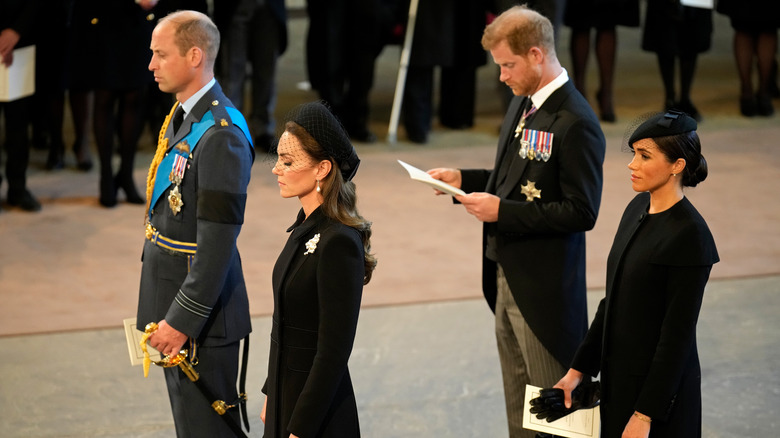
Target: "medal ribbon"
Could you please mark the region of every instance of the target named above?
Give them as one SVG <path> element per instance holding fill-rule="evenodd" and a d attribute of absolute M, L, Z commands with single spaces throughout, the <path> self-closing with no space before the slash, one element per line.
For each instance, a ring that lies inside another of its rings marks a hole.
<path fill-rule="evenodd" d="M 151 217 L 151 210 L 162 195 L 172 183 L 168 177 L 160 177 L 160 169 L 173 169 L 174 162 L 180 154 L 178 153 L 168 153 L 157 168 L 157 175 L 155 178 L 154 188 L 148 212 L 149 217 Z M 214 119 L 211 111 L 207 111 L 199 122 L 192 124 L 190 132 L 178 143 L 186 141 L 190 145 L 190 153 L 193 153 L 199 140 L 206 131 L 214 125 Z M 164 173 L 169 170 L 163 170 Z"/>

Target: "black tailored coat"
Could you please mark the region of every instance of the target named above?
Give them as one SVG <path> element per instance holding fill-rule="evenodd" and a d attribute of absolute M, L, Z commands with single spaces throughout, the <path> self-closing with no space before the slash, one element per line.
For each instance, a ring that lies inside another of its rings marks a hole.
<path fill-rule="evenodd" d="M 483 191 L 497 195 L 501 198 L 497 223 L 484 225 L 483 236 L 487 235 L 490 226 L 495 228 L 498 261 L 504 269 L 507 281 L 518 306 L 535 335 L 562 365 L 569 364 L 587 329 L 585 266 L 585 231 L 592 229 L 596 221 L 602 192 L 602 168 L 605 152 L 605 140 L 598 121 L 589 104 L 575 88 L 570 80 L 552 93 L 526 124 L 526 128 L 553 133 L 552 154 L 548 162 L 523 159 L 517 155 L 515 131 L 527 98 L 513 97 L 501 129 L 494 170 L 462 170 L 462 189 L 467 192 Z M 497 291 L 495 263 L 483 254 L 483 291 L 490 306 L 494 311 Z M 537 189 L 541 189 L 541 198 L 529 203 L 520 189 L 530 181 L 534 182 Z M 496 187 L 499 166 L 506 160 L 513 160 L 499 192 Z"/>
<path fill-rule="evenodd" d="M 4 0 L 0 2 L 0 31 L 9 28 L 15 30 L 19 35 L 20 39 L 13 49 L 22 48 L 36 43 L 36 26 L 39 0 L 30 1 L 24 0 Z"/>
<path fill-rule="evenodd" d="M 209 109 L 214 115 L 215 125 L 203 134 L 192 155 L 180 187 L 183 206 L 178 214 L 173 214 L 168 199 L 172 184 L 151 208 L 151 225 L 165 237 L 183 242 L 197 243 L 197 250 L 189 269 L 187 257 L 169 252 L 145 240 L 136 326 L 142 331 L 146 324 L 164 319 L 174 328 L 197 340 L 201 346 L 218 346 L 236 342 L 248 335 L 251 330 L 247 291 L 236 241 L 242 226 L 247 192 L 254 152 L 245 134 L 232 122 L 224 106 L 233 106 L 216 82 L 211 89 L 197 102 L 174 137 L 172 123 L 168 126 L 169 150 L 190 132 L 191 124 L 201 120 Z M 167 177 L 169 169 L 161 169 L 157 177 Z M 228 122 L 224 126 L 220 123 L 223 118 Z"/>
<path fill-rule="evenodd" d="M 158 18 L 158 8 L 146 11 L 133 1 L 115 0 L 74 0 L 71 28 L 72 36 L 71 42 L 70 79 L 72 88 L 78 90 L 100 89 L 122 91 L 146 86 L 153 81 L 153 74 L 147 69 L 152 56 L 150 48 L 151 35 Z"/>
<path fill-rule="evenodd" d="M 653 419 L 649 437 L 693 438 L 701 436 L 701 373 L 696 343 L 696 325 L 704 291 L 712 265 L 719 260 L 713 238 L 704 220 L 686 197 L 664 212 L 648 215 L 649 193 L 641 193 L 625 209 L 608 258 L 606 296 L 601 302 L 591 327 L 572 364 L 573 368 L 593 376 L 601 371 L 602 393 L 601 414 L 602 438 L 620 437 L 635 409 Z"/>
<path fill-rule="evenodd" d="M 264 438 L 287 438 L 290 433 L 309 438 L 322 437 L 347 438 L 360 436 L 356 402 L 348 366 L 356 330 L 365 274 L 363 245 L 359 234 L 355 229 L 328 218 L 318 208 L 305 219 L 302 210 L 288 240 L 275 265 L 273 273 L 274 310 L 268 373 L 263 392 L 268 394 Z M 314 251 L 307 254 L 307 243 L 319 235 Z"/>
<path fill-rule="evenodd" d="M 410 66 L 478 67 L 487 64 L 487 54 L 481 44 L 482 35 L 487 22 L 487 13 L 492 5 L 486 0 L 427 0 L 419 2 L 415 24 L 414 35 L 409 62 Z M 408 16 L 409 1 L 405 0 L 402 4 Z M 408 20 L 404 14 L 404 23 Z"/>
<path fill-rule="evenodd" d="M 705 52 L 710 49 L 713 29 L 712 9 L 683 6 L 680 0 L 647 0 L 641 46 L 643 50 L 663 55 L 691 55 Z"/>

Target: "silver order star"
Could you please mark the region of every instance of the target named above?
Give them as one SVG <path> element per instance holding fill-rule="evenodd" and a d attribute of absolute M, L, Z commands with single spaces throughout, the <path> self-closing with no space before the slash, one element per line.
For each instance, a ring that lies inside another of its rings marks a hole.
<path fill-rule="evenodd" d="M 320 238 L 320 233 L 316 233 L 305 245 L 305 246 L 307 250 L 304 254 L 305 255 L 313 253 L 316 249 Z"/>

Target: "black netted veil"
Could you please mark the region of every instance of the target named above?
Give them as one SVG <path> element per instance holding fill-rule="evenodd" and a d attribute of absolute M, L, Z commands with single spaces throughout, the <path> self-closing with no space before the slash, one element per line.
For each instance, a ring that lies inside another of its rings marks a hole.
<path fill-rule="evenodd" d="M 354 176 L 360 163 L 360 160 L 345 130 L 339 121 L 324 102 L 317 101 L 302 104 L 292 109 L 285 117 L 285 122 L 293 121 L 305 129 L 337 164 L 345 181 L 351 180 Z"/>

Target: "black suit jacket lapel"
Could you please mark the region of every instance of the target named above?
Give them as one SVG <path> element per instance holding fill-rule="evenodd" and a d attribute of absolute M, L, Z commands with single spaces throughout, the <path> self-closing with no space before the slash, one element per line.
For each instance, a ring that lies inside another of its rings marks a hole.
<path fill-rule="evenodd" d="M 501 167 L 505 160 L 511 160 L 513 157 L 509 154 L 509 150 L 514 139 L 515 129 L 520 120 L 527 98 L 523 97 L 515 96 L 511 101 L 507 111 L 507 115 L 502 125 L 499 137 L 499 149 L 497 152 L 493 171 L 488 181 L 486 191 L 490 193 L 495 193 L 499 179 L 499 173 L 508 172 L 509 168 L 502 171 Z"/>

